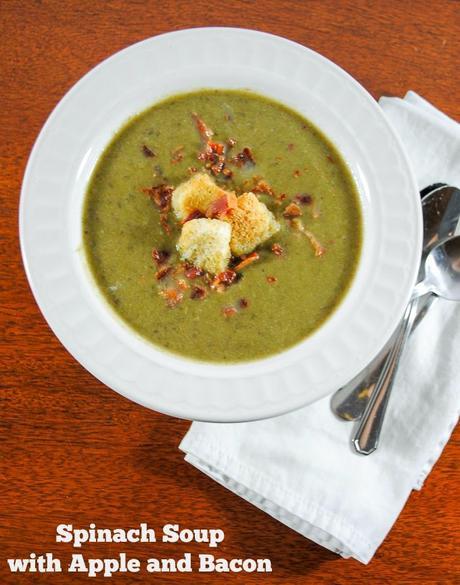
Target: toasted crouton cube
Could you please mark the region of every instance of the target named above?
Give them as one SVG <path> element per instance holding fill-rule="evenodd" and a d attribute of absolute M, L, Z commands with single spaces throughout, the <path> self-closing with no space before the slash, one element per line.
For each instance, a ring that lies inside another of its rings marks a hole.
<path fill-rule="evenodd" d="M 265 205 L 251 192 L 238 196 L 238 206 L 229 217 L 232 227 L 232 232 L 230 245 L 231 251 L 235 256 L 239 256 L 249 253 L 269 238 L 274 234 L 279 231 L 280 226 L 273 215 Z"/>
<path fill-rule="evenodd" d="M 172 207 L 177 218 L 182 221 L 194 211 L 198 211 L 205 214 L 210 204 L 217 199 L 225 195 L 226 191 L 217 186 L 208 174 L 202 172 L 194 175 L 188 180 L 182 183 L 173 191 L 172 198 Z"/>
<path fill-rule="evenodd" d="M 188 221 L 184 224 L 177 246 L 177 248 L 183 260 L 188 262 L 212 274 L 218 274 L 226 269 L 231 255 L 230 246 L 231 228 L 230 224 L 222 220 L 201 218 Z"/>

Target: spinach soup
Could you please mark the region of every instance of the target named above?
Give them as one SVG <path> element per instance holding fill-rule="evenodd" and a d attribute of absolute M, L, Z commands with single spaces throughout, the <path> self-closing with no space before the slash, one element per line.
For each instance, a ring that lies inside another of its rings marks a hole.
<path fill-rule="evenodd" d="M 100 158 L 88 186 L 83 213 L 83 240 L 85 253 L 96 284 L 115 312 L 133 329 L 155 345 L 185 357 L 221 363 L 248 361 L 269 356 L 293 346 L 314 332 L 337 307 L 351 284 L 360 254 L 362 228 L 359 199 L 354 182 L 342 158 L 330 141 L 306 119 L 279 103 L 251 92 L 228 90 L 204 90 L 170 97 L 129 120 L 116 134 Z"/>

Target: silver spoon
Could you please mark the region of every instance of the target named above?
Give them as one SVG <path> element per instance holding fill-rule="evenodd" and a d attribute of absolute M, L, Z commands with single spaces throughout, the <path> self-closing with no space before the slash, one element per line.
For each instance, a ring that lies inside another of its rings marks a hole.
<path fill-rule="evenodd" d="M 357 452 L 368 456 L 377 448 L 386 408 L 402 353 L 413 323 L 419 298 L 431 293 L 444 299 L 454 301 L 460 301 L 460 235 L 447 240 L 434 247 L 427 257 L 424 265 L 425 277 L 414 289 L 412 299 L 407 308 L 397 335 L 395 344 L 390 351 L 380 378 L 377 382 L 362 419 L 353 440 L 353 444 Z"/>
<path fill-rule="evenodd" d="M 436 243 L 453 236 L 460 225 L 460 190 L 454 187 L 434 185 L 421 191 L 424 222 L 424 236 L 422 258 L 422 263 L 418 280 L 424 278 L 423 261 Z M 387 344 L 373 361 L 361 372 L 344 386 L 334 393 L 331 399 L 331 410 L 341 419 L 350 421 L 359 420 L 362 416 L 376 383 L 381 373 L 386 359 L 391 348 L 394 344 L 395 336 L 394 334 Z M 433 294 L 419 300 L 413 330 L 426 314 L 434 298 Z"/>

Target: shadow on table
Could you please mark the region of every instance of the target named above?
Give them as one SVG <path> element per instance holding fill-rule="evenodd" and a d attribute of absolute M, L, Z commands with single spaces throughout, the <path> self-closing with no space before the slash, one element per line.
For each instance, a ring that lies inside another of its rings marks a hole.
<path fill-rule="evenodd" d="M 218 549 L 225 558 L 269 558 L 277 576 L 282 577 L 306 575 L 319 567 L 322 563 L 341 560 L 337 555 L 315 544 L 282 524 L 254 506 L 237 496 L 183 460 L 183 453 L 177 448 L 188 427 L 188 423 L 171 419 L 165 432 L 165 420 L 159 420 L 152 429 L 150 446 L 144 444 L 136 463 L 155 476 L 161 475 L 163 480 L 168 487 L 169 496 L 175 498 L 165 502 L 165 508 L 169 508 L 174 517 L 176 497 L 180 499 L 174 521 L 179 523 L 184 527 L 219 527 L 225 530 L 225 542 Z M 170 521 L 163 513 L 161 521 Z M 208 551 L 219 557 L 215 549 Z"/>

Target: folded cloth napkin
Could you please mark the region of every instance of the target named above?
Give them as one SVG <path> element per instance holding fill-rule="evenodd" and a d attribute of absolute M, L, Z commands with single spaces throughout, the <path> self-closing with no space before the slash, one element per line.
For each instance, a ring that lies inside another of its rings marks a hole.
<path fill-rule="evenodd" d="M 330 410 L 330 399 L 326 398 L 298 411 L 269 420 L 247 423 L 225 424 L 193 423 L 179 447 L 186 453 L 186 460 L 226 487 L 309 539 L 345 557 L 353 557 L 364 563 L 368 563 L 396 520 L 412 490 L 420 488 L 442 451 L 458 419 L 460 408 L 460 369 L 458 359 L 460 348 L 460 304 L 438 300 L 410 339 L 387 412 L 383 437 L 379 449 L 369 457 L 358 456 L 350 447 L 351 425 L 335 419 Z M 408 152 L 420 188 L 440 181 L 460 187 L 460 126 L 413 92 L 409 92 L 404 98 L 381 98 L 380 105 Z"/>

